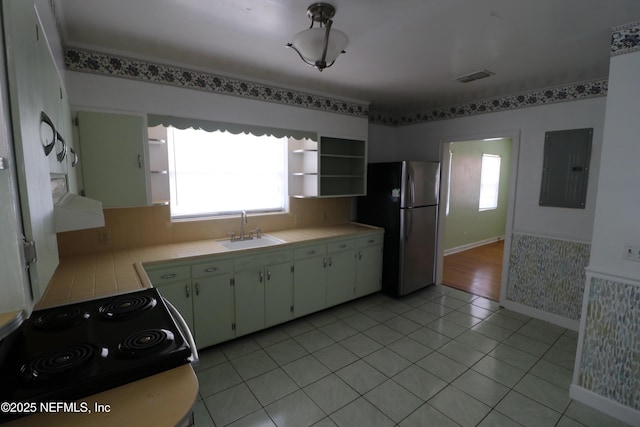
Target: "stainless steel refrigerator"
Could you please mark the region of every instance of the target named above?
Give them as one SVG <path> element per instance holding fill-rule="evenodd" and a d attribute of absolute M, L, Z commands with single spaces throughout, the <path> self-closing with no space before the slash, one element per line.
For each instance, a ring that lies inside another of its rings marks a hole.
<path fill-rule="evenodd" d="M 367 195 L 357 198 L 356 218 L 358 222 L 383 227 L 385 231 L 383 257 L 383 292 L 395 296 L 402 296 L 434 283 L 435 279 L 435 253 L 437 233 L 440 175 L 440 165 L 436 162 L 403 161 L 401 162 L 375 163 L 368 164 L 367 181 Z"/>

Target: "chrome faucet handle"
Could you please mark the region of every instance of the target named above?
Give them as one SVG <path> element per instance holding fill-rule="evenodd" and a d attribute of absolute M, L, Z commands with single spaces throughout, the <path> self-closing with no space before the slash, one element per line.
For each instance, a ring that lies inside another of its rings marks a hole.
<path fill-rule="evenodd" d="M 233 232 L 226 232 L 227 236 L 230 236 L 230 239 L 232 242 L 236 240 L 235 235 L 235 231 L 231 231 Z"/>
<path fill-rule="evenodd" d="M 258 227 L 255 228 L 257 229 L 253 230 L 256 232 L 257 238 L 261 238 L 262 236 L 261 229 Z"/>

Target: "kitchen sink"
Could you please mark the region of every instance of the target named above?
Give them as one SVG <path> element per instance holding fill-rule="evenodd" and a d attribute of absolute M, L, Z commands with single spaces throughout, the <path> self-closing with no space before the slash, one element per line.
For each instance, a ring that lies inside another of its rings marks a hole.
<path fill-rule="evenodd" d="M 245 249 L 257 247 L 261 247 L 274 245 L 286 243 L 282 240 L 269 235 L 263 234 L 260 238 L 256 238 L 244 240 L 239 240 L 231 241 L 229 240 L 221 242 L 221 245 L 227 249 L 232 250 Z"/>

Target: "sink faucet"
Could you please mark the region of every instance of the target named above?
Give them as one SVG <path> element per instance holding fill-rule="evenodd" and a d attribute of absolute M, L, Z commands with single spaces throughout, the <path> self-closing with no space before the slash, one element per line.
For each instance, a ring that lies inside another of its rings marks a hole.
<path fill-rule="evenodd" d="M 244 225 L 247 224 L 248 220 L 247 219 L 247 215 L 245 210 L 242 210 L 241 213 L 241 217 L 240 236 L 240 240 L 245 240 Z"/>

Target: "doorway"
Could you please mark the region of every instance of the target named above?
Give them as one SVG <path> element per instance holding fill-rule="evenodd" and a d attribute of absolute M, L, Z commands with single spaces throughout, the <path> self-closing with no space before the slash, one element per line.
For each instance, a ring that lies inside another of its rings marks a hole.
<path fill-rule="evenodd" d="M 517 161 L 518 139 L 517 134 L 513 135 L 452 139 L 442 143 L 442 177 L 441 188 L 440 229 L 438 243 L 438 282 L 458 289 L 496 301 L 503 301 L 506 293 L 506 283 L 509 245 L 513 218 Z"/>

